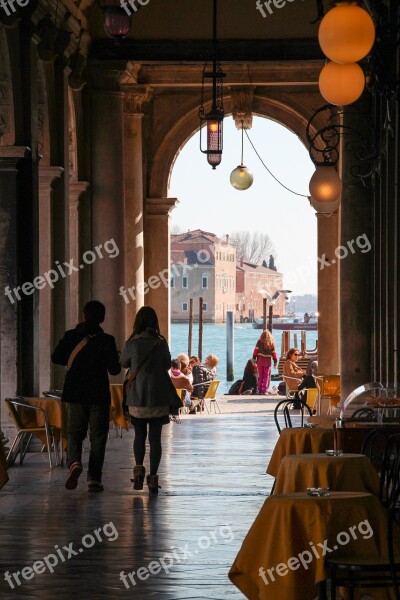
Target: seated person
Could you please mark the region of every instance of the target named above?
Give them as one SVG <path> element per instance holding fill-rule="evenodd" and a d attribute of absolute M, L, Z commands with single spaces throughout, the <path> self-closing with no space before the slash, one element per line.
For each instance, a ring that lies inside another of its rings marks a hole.
<path fill-rule="evenodd" d="M 240 394 L 253 394 L 257 393 L 258 385 L 258 371 L 257 364 L 250 359 L 249 359 L 246 364 L 244 371 L 243 378 L 243 382 L 241 387 Z"/>
<path fill-rule="evenodd" d="M 181 398 L 183 405 L 188 406 L 191 404 L 190 399 L 190 393 L 194 390 L 190 380 L 181 370 L 181 362 L 177 359 L 171 359 L 171 379 L 173 384 L 176 389 L 183 389 L 187 391 L 186 396 L 184 399 Z"/>
<path fill-rule="evenodd" d="M 297 401 L 297 406 L 300 399 L 298 392 L 299 387 L 298 386 L 302 384 L 303 378 L 306 374 L 304 370 L 302 369 L 296 364 L 299 358 L 300 354 L 297 348 L 290 348 L 287 354 L 285 362 L 283 368 L 283 376 L 290 378 L 286 380 L 287 387 L 292 391 L 297 390 L 294 396 L 294 400 Z M 301 381 L 296 381 L 296 379 Z"/>
<path fill-rule="evenodd" d="M 194 388 L 193 397 L 201 400 L 201 408 L 204 412 L 204 400 L 203 400 L 208 388 L 207 382 L 212 381 L 215 377 L 216 371 L 216 367 L 219 361 L 215 355 L 208 355 L 203 364 L 199 364 L 194 367 L 192 371 L 193 375 L 193 386 Z M 199 411 L 200 407 L 197 407 Z"/>
<path fill-rule="evenodd" d="M 189 358 L 186 354 L 182 353 L 180 353 L 177 357 L 177 358 L 180 362 L 180 368 L 183 374 L 188 377 L 191 383 L 193 383 L 192 367 L 189 364 Z"/>

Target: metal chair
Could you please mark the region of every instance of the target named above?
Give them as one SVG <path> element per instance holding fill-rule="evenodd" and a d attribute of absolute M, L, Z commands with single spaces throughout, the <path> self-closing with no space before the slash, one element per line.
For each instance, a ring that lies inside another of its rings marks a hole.
<path fill-rule="evenodd" d="M 183 406 L 179 408 L 178 413 L 178 418 L 180 419 L 183 415 L 188 414 L 189 410 L 189 408 L 184 405 L 181 405 Z M 176 392 L 182 402 L 182 399 L 184 398 L 184 394 L 186 397 L 186 391 L 188 390 L 181 388 L 176 388 Z"/>
<path fill-rule="evenodd" d="M 351 415 L 350 419 L 353 421 L 372 422 L 376 422 L 377 420 L 375 412 L 372 408 L 361 408 L 357 410 Z"/>
<path fill-rule="evenodd" d="M 367 456 L 370 460 L 379 474 L 381 473 L 385 455 L 385 450 L 390 436 L 390 432 L 380 429 L 372 429 L 365 438 L 361 449 L 361 453 Z"/>
<path fill-rule="evenodd" d="M 316 375 L 315 379 L 319 392 L 319 407 L 318 414 L 321 414 L 321 407 L 324 400 L 328 400 L 328 409 L 327 413 L 328 415 L 332 414 L 334 408 L 339 404 L 340 400 L 340 375 Z"/>
<path fill-rule="evenodd" d="M 26 401 L 21 397 L 13 399 L 9 398 L 5 399 L 11 417 L 18 431 L 17 435 L 7 455 L 7 466 L 12 465 L 20 452 L 20 464 L 22 464 L 24 459 L 31 439 L 33 434 L 44 433 L 46 437 L 46 443 L 50 468 L 53 468 L 51 452 L 53 446 L 56 462 L 56 466 L 60 464 L 58 448 L 55 438 L 56 431 L 61 437 L 61 430 L 55 427 L 49 425 L 46 411 L 42 408 L 33 406 Z M 22 407 L 25 411 L 31 411 L 36 415 L 41 412 L 45 426 L 35 427 L 25 426 L 22 422 L 20 415 L 18 411 L 18 407 Z"/>
<path fill-rule="evenodd" d="M 289 400 L 293 400 L 293 397 L 294 399 L 296 393 L 298 393 L 298 386 L 302 381 L 302 379 L 289 376 L 283 375 L 283 379 L 285 383 L 286 387 L 286 399 Z"/>
<path fill-rule="evenodd" d="M 279 402 L 276 406 L 274 410 L 274 420 L 277 427 L 279 433 L 281 432 L 282 428 L 279 422 L 279 416 L 283 417 L 285 428 L 293 428 L 292 419 L 294 415 L 290 416 L 290 410 L 297 411 L 300 418 L 301 428 L 304 424 L 304 413 L 308 413 L 308 416 L 312 416 L 312 411 L 308 405 L 304 401 L 300 400 L 288 400 L 286 399 Z M 299 405 L 301 408 L 295 408 L 295 405 Z"/>
<path fill-rule="evenodd" d="M 399 475 L 400 463 L 400 435 L 390 437 L 386 446 L 382 475 L 388 476 L 385 480 L 385 486 L 390 480 L 390 485 L 386 488 L 387 496 L 384 502 L 388 509 L 387 534 L 386 544 L 387 548 L 387 556 L 379 556 L 375 557 L 359 555 L 349 556 L 336 556 L 328 559 L 326 564 L 331 568 L 331 600 L 336 600 L 336 587 L 345 587 L 350 589 L 350 600 L 354 600 L 354 588 L 393 588 L 395 600 L 400 600 L 400 558 L 398 546 L 395 553 L 395 544 L 394 535 L 400 520 L 399 508 L 400 492 L 400 479 Z M 337 577 L 337 571 L 345 571 L 345 576 Z"/>
<path fill-rule="evenodd" d="M 210 414 L 212 405 L 214 408 L 215 415 L 217 412 L 217 408 L 220 415 L 221 411 L 217 401 L 216 394 L 218 387 L 220 383 L 220 380 L 212 380 L 210 384 L 204 397 L 204 404 L 209 415 Z M 209 408 L 207 405 L 207 400 L 209 400 Z"/>

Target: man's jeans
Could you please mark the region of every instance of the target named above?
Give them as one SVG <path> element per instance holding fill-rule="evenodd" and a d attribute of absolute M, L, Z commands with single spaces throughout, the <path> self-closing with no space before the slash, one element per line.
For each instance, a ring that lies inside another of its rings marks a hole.
<path fill-rule="evenodd" d="M 76 403 L 68 403 L 68 467 L 74 462 L 81 462 L 82 456 L 82 444 L 90 427 L 90 450 L 87 477 L 87 481 L 101 481 L 105 452 L 109 428 L 109 418 L 110 408 L 108 403 L 102 403 L 98 405 L 84 405 Z"/>

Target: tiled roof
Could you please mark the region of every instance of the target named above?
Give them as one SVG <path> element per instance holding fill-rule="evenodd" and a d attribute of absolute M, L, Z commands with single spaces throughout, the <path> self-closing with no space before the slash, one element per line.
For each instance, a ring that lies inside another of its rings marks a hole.
<path fill-rule="evenodd" d="M 273 270 L 263 266 L 254 264 L 247 261 L 237 261 L 236 266 L 237 269 L 246 272 L 275 275 L 282 275 L 282 273 Z"/>
<path fill-rule="evenodd" d="M 224 244 L 226 242 L 214 234 L 213 233 L 204 231 L 200 229 L 195 229 L 197 230 L 192 230 L 185 233 L 174 235 L 171 236 L 171 243 L 186 243 L 184 242 L 199 243 L 205 242 L 212 243 L 220 243 Z"/>

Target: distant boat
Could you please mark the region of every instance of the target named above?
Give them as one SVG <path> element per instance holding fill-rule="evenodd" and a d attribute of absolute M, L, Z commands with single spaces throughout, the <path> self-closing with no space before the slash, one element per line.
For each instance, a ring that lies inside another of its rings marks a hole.
<path fill-rule="evenodd" d="M 288 316 L 280 317 L 273 318 L 272 324 L 273 330 L 296 331 L 314 331 L 318 329 L 318 319 L 316 315 L 311 314 L 306 322 L 300 318 Z M 262 318 L 257 318 L 253 323 L 253 328 L 258 329 L 264 329 L 264 323 Z M 268 325 L 268 318 L 267 323 Z"/>

